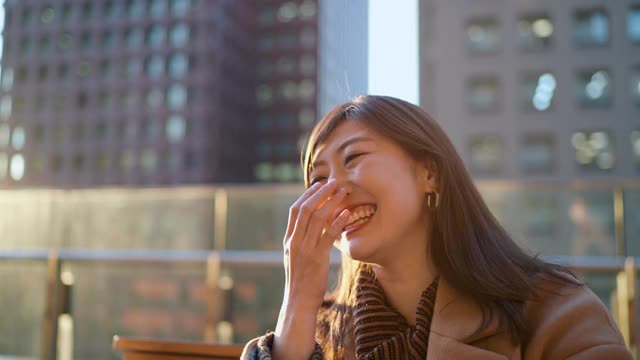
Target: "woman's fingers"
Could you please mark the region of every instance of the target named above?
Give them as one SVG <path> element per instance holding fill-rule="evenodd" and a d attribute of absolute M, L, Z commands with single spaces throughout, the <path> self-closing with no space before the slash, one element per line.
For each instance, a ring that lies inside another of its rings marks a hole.
<path fill-rule="evenodd" d="M 299 236 L 306 237 L 307 229 L 309 223 L 312 216 L 316 211 L 319 208 L 333 195 L 337 186 L 335 182 L 328 182 L 319 189 L 300 205 L 297 211 L 298 215 L 296 220 L 292 236 Z"/>
<path fill-rule="evenodd" d="M 289 210 L 287 230 L 285 237 L 285 241 L 292 233 L 297 219 L 300 206 L 310 197 L 318 191 L 321 187 L 321 183 L 316 182 L 305 191 L 292 205 Z"/>
<path fill-rule="evenodd" d="M 330 251 L 335 240 L 339 238 L 344 228 L 347 224 L 351 213 L 348 209 L 343 209 L 340 213 L 330 226 L 325 230 L 318 244 L 318 248 L 321 253 L 329 252 Z"/>
<path fill-rule="evenodd" d="M 327 226 L 327 224 L 332 223 L 334 219 L 330 219 L 330 218 L 340 203 L 344 198 L 346 194 L 345 188 L 341 188 L 335 193 L 323 204 L 321 208 L 314 211 L 310 218 L 308 227 L 307 228 L 305 236 L 304 246 L 309 246 L 315 249 L 318 245 L 323 231 Z"/>

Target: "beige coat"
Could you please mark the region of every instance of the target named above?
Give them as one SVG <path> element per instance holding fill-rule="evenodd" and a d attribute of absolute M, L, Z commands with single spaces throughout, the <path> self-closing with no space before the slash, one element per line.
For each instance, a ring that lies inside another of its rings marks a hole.
<path fill-rule="evenodd" d="M 546 360 L 561 359 L 584 360 L 596 359 L 615 360 L 621 359 L 630 360 L 632 356 L 625 346 L 623 338 L 607 310 L 594 293 L 586 287 L 566 286 L 561 288 L 545 286 L 556 293 L 545 291 L 538 301 L 530 300 L 525 307 L 525 312 L 532 335 L 527 345 L 512 345 L 508 332 L 497 327 L 497 321 L 493 321 L 487 329 L 477 334 L 473 334 L 482 321 L 482 313 L 479 306 L 469 299 L 462 296 L 441 279 L 437 293 L 428 346 L 427 360 L 444 359 L 466 359 L 489 360 L 507 359 Z M 257 342 L 257 338 L 248 343 L 241 359 L 252 360 L 250 355 Z"/>

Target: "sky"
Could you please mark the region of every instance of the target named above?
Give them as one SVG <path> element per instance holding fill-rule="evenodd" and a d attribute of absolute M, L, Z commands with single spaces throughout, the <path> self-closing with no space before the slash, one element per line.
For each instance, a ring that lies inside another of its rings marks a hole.
<path fill-rule="evenodd" d="M 369 0 L 369 94 L 386 95 L 397 97 L 418 105 L 419 98 L 418 85 L 418 27 L 417 0 Z"/>

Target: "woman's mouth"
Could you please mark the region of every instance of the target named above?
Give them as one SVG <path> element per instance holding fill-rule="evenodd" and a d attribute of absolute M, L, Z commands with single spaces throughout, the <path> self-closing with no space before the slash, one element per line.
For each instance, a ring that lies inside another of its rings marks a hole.
<path fill-rule="evenodd" d="M 366 225 L 371 219 L 375 213 L 377 209 L 374 205 L 362 205 L 364 206 L 359 206 L 351 210 L 351 214 L 347 224 L 342 231 L 350 234 L 360 229 Z"/>

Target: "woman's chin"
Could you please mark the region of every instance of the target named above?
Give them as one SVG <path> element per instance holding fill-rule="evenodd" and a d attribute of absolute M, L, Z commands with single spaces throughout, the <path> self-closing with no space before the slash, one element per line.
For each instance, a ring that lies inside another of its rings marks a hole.
<path fill-rule="evenodd" d="M 347 255 L 350 258 L 357 261 L 365 262 L 373 257 L 374 253 L 374 249 L 371 244 L 366 242 L 360 238 L 348 239 L 343 236 L 338 245 L 338 242 L 335 244 L 342 253 Z"/>

